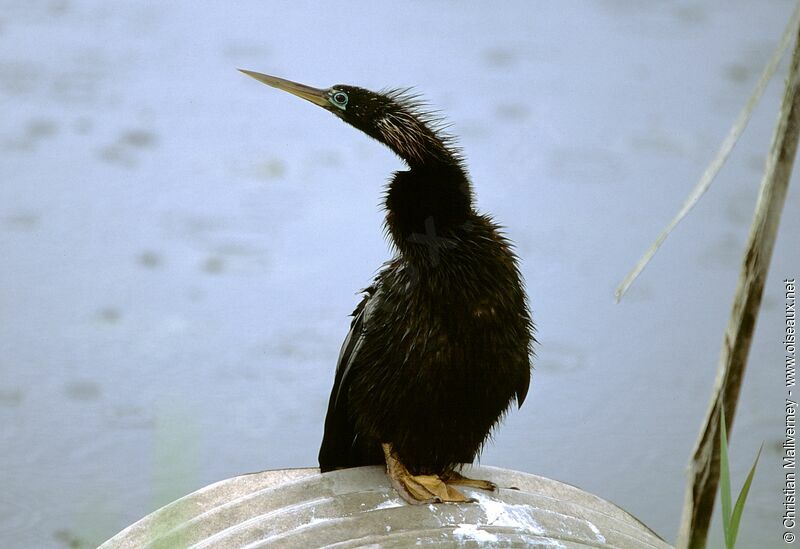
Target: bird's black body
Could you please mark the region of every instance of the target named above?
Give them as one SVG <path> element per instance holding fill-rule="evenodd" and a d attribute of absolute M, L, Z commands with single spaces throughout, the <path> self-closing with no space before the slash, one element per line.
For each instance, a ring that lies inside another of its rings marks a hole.
<path fill-rule="evenodd" d="M 381 443 L 391 442 L 399 458 L 412 474 L 442 474 L 461 462 L 472 462 L 492 429 L 514 400 L 521 406 L 529 388 L 532 327 L 519 271 L 510 245 L 490 218 L 475 212 L 470 183 L 460 157 L 447 138 L 441 137 L 415 103 L 396 93 L 380 96 L 369 100 L 383 105 L 353 124 L 394 149 L 411 168 L 394 174 L 386 193 L 386 227 L 398 254 L 384 266 L 356 309 L 350 331 L 341 352 L 329 404 L 319 460 L 322 471 L 384 462 Z M 380 131 L 387 118 L 396 125 L 385 134 Z M 334 86 L 349 91 L 352 105 L 354 87 Z"/>
<path fill-rule="evenodd" d="M 459 463 L 473 461 L 490 431 L 514 399 L 521 405 L 528 391 L 530 327 L 518 274 L 508 248 L 489 219 L 475 215 L 473 220 L 457 231 L 461 237 L 439 250 L 437 262 L 422 248 L 414 261 L 401 256 L 388 263 L 357 308 L 351 329 L 341 353 L 329 406 L 319 458 L 322 470 L 383 463 L 380 442 L 391 442 L 402 462 L 415 474 L 441 474 Z"/>
<path fill-rule="evenodd" d="M 410 503 L 468 500 L 441 483 L 454 482 L 492 490 L 491 483 L 453 476 L 453 468 L 460 463 L 473 461 L 493 428 L 515 400 L 520 406 L 529 390 L 532 325 L 520 274 L 510 244 L 490 217 L 479 214 L 474 207 L 470 181 L 458 151 L 434 119 L 411 94 L 396 90 L 377 93 L 344 84 L 321 90 L 269 75 L 243 71 L 257 80 L 313 102 L 392 149 L 404 160 L 409 170 L 395 172 L 385 193 L 386 230 L 397 251 L 395 257 L 384 265 L 357 308 L 338 361 L 319 457 L 321 471 L 385 462 L 397 491 Z M 441 476 L 438 484 L 415 474 Z"/>

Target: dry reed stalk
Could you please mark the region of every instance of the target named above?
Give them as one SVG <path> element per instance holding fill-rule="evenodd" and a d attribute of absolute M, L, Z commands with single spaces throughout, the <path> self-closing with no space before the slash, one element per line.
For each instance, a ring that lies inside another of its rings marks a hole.
<path fill-rule="evenodd" d="M 732 429 L 739 394 L 760 306 L 767 274 L 796 153 L 800 128 L 800 26 L 795 31 L 795 45 L 779 117 L 768 156 L 747 244 L 740 276 L 728 325 L 726 329 L 711 404 L 695 447 L 689 467 L 689 476 L 677 548 L 701 549 L 705 547 L 708 529 L 713 511 L 719 478 L 720 447 L 719 442 L 720 410 L 723 403 L 728 427 Z"/>

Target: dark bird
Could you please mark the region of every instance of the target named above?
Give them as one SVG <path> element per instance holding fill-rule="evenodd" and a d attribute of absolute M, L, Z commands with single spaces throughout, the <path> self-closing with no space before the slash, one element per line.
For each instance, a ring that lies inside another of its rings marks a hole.
<path fill-rule="evenodd" d="M 514 401 L 521 407 L 529 389 L 533 327 L 513 247 L 490 216 L 476 212 L 470 180 L 461 153 L 438 119 L 408 90 L 391 90 L 378 93 L 345 84 L 321 90 L 273 76 L 242 70 L 249 77 L 317 104 L 393 150 L 409 168 L 394 173 L 385 191 L 386 231 L 395 249 L 395 256 L 384 265 L 354 311 L 351 326 L 339 355 L 319 456 L 321 472 L 343 468 L 385 463 L 392 484 L 409 503 L 469 501 L 453 485 L 495 489 L 491 482 L 466 478 L 458 472 L 460 464 L 473 462 L 492 431 Z"/>

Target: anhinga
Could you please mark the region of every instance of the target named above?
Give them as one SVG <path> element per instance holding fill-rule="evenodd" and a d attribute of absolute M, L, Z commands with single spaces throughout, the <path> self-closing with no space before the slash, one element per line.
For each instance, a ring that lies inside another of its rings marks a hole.
<path fill-rule="evenodd" d="M 456 471 L 461 463 L 471 463 L 514 399 L 521 406 L 529 389 L 533 328 L 513 247 L 490 217 L 476 212 L 469 178 L 458 149 L 416 97 L 403 90 L 376 92 L 345 84 L 320 90 L 273 76 L 241 70 L 250 77 L 314 103 L 392 149 L 409 167 L 394 174 L 385 192 L 386 229 L 396 249 L 396 256 L 385 264 L 354 311 L 351 326 L 340 353 L 328 408 L 319 460 L 321 471 L 385 463 L 392 484 L 409 503 L 469 501 L 453 485 L 495 489 L 491 482 L 466 478 Z"/>

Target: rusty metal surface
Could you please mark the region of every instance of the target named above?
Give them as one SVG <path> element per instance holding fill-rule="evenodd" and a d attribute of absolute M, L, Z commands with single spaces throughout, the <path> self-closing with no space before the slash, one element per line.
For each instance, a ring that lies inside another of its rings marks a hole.
<path fill-rule="evenodd" d="M 432 544 L 448 547 L 579 547 L 666 548 L 671 547 L 631 515 L 603 499 L 566 484 L 533 475 L 491 467 L 466 467 L 468 476 L 491 479 L 501 487 L 496 493 L 465 489 L 478 503 L 412 506 L 404 503 L 390 487 L 382 467 L 363 467 L 319 475 L 318 469 L 292 469 L 248 474 L 212 484 L 164 507 L 138 521 L 103 544 L 100 549 L 164 548 L 187 547 L 199 548 L 260 547 L 403 547 Z"/>

